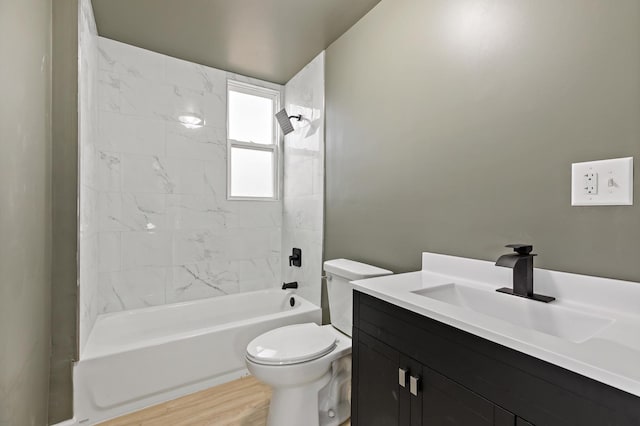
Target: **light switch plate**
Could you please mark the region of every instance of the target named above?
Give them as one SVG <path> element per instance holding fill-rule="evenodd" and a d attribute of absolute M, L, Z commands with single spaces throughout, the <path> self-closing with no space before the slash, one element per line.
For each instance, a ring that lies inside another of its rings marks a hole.
<path fill-rule="evenodd" d="M 572 164 L 572 206 L 617 205 L 633 205 L 633 157 L 577 163 Z"/>

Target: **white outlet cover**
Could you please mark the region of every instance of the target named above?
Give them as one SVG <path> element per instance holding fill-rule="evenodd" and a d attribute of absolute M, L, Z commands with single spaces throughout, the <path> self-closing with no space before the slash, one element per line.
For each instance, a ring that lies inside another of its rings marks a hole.
<path fill-rule="evenodd" d="M 572 206 L 592 206 L 615 205 L 633 205 L 633 157 L 586 162 L 572 164 L 572 196 L 571 198 Z M 595 173 L 597 177 L 596 182 L 597 188 L 595 193 L 591 193 L 585 185 L 585 176 Z"/>

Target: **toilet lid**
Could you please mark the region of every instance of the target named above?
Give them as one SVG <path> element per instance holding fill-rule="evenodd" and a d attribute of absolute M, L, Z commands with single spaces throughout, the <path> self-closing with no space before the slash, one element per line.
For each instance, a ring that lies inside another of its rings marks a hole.
<path fill-rule="evenodd" d="M 250 360 L 260 364 L 275 365 L 282 365 L 300 363 L 316 359 L 332 351 L 336 346 L 336 335 L 314 323 L 306 323 L 282 327 L 265 333 L 252 340 L 247 347 L 247 356 Z"/>

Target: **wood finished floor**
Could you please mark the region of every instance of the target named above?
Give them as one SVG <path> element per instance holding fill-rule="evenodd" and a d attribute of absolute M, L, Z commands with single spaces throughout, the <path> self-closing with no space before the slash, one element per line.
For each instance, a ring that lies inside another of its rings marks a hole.
<path fill-rule="evenodd" d="M 99 426 L 265 426 L 271 394 L 270 388 L 250 376 L 158 405 L 102 423 Z M 350 421 L 346 421 L 342 426 L 350 426 Z"/>

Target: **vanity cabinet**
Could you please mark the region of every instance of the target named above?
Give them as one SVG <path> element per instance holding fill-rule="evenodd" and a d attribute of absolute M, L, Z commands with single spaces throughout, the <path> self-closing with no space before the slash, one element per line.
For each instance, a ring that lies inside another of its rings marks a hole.
<path fill-rule="evenodd" d="M 352 424 L 358 424 L 376 426 L 401 425 L 422 426 L 453 425 L 494 426 L 516 426 L 516 416 L 427 367 L 422 365 L 363 332 L 358 331 L 358 345 L 354 353 L 361 374 L 358 381 L 358 392 L 354 392 L 353 404 L 362 407 L 352 419 Z M 523 422 L 517 424 L 525 426 L 530 423 Z"/>
<path fill-rule="evenodd" d="M 640 425 L 640 398 L 564 369 L 396 306 L 354 290 L 352 426 L 613 426 Z"/>

